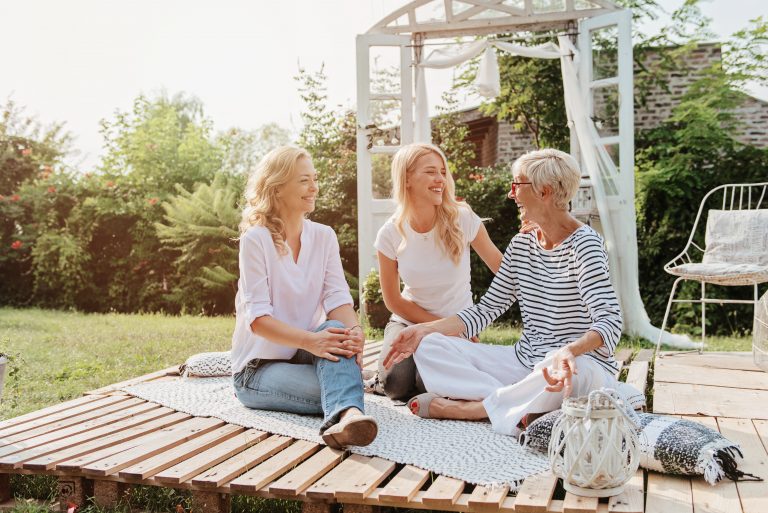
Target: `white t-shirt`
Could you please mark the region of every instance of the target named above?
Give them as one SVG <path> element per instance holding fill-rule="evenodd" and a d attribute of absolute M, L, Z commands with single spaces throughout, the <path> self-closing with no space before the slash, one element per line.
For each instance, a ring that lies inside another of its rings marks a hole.
<path fill-rule="evenodd" d="M 275 247 L 268 229 L 262 226 L 254 226 L 247 230 L 240 239 L 239 263 L 240 274 L 236 299 L 236 325 L 232 340 L 232 368 L 233 374 L 243 369 L 249 361 L 255 358 L 274 359 L 291 359 L 298 349 L 269 341 L 253 333 L 250 326 L 257 317 L 269 315 L 293 327 L 305 330 L 313 330 L 325 321 L 327 312 L 345 304 L 354 304 L 342 269 L 337 238 L 333 228 L 304 219 L 301 237 L 301 246 L 298 261 L 294 262 L 292 254 L 280 255 Z"/>
<path fill-rule="evenodd" d="M 473 304 L 470 281 L 470 243 L 475 239 L 481 224 L 480 218 L 469 208 L 459 207 L 459 224 L 465 240 L 459 263 L 455 265 L 438 239 L 435 229 L 423 234 L 414 231 L 406 220 L 403 224 L 406 240 L 405 248 L 399 250 L 402 239 L 395 226 L 393 219 L 389 219 L 378 232 L 374 247 L 388 258 L 397 261 L 398 271 L 404 284 L 403 297 L 415 303 L 428 312 L 440 317 L 445 317 L 453 315 Z M 392 320 L 409 325 L 413 323 L 393 313 Z"/>

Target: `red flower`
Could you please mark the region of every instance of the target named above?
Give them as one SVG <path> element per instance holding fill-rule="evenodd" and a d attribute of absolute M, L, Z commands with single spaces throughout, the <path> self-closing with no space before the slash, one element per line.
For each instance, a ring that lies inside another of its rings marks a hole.
<path fill-rule="evenodd" d="M 14 250 L 18 250 L 22 248 L 23 244 L 21 241 L 17 240 L 11 244 L 11 248 Z"/>
<path fill-rule="evenodd" d="M 17 194 L 15 194 L 10 197 L 11 201 L 12 201 L 16 202 L 21 200 L 21 197 Z"/>
<path fill-rule="evenodd" d="M 106 186 L 111 188 L 115 186 L 115 182 L 110 180 L 106 182 Z"/>
<path fill-rule="evenodd" d="M 54 186 L 49 186 L 47 189 L 48 193 L 55 193 L 56 191 L 56 187 Z"/>
<path fill-rule="evenodd" d="M 157 204 L 158 200 L 158 198 L 151 198 L 147 200 L 150 205 L 153 205 Z"/>
<path fill-rule="evenodd" d="M 30 156 L 32 152 L 32 149 L 30 148 L 26 148 L 22 150 L 22 156 Z"/>

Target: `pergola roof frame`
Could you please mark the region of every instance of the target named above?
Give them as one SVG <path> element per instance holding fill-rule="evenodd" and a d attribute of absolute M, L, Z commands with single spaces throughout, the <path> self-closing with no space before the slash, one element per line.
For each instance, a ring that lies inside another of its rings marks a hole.
<path fill-rule="evenodd" d="M 422 39 L 453 37 L 468 35 L 474 36 L 505 32 L 540 31 L 566 29 L 579 19 L 592 17 L 624 9 L 610 0 L 589 0 L 589 3 L 599 7 L 581 9 L 576 9 L 574 0 L 565 0 L 565 10 L 538 12 L 534 9 L 533 0 L 523 0 L 525 8 L 521 9 L 508 4 L 503 0 L 459 0 L 464 4 L 473 6 L 459 13 L 453 12 L 454 0 L 414 0 L 383 18 L 368 30 L 366 34 L 411 34 L 414 39 L 418 37 Z M 446 21 L 419 22 L 415 10 L 431 3 L 443 3 Z M 486 13 L 504 13 L 508 16 L 498 16 L 491 18 L 473 18 Z M 408 25 L 392 24 L 404 16 L 408 17 Z"/>

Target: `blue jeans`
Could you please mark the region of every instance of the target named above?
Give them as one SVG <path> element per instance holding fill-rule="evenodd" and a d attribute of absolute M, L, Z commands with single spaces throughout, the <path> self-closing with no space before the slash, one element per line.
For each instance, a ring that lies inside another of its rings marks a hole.
<path fill-rule="evenodd" d="M 350 358 L 340 357 L 338 363 L 316 356 L 300 349 L 290 361 L 255 359 L 250 361 L 244 369 L 232 376 L 236 396 L 240 402 L 249 408 L 312 415 L 323 414 L 323 421 L 320 432 L 337 423 L 342 412 L 353 406 L 364 412 L 362 376 L 354 356 Z M 314 331 L 318 332 L 330 328 L 345 328 L 342 322 L 330 320 L 324 323 Z"/>

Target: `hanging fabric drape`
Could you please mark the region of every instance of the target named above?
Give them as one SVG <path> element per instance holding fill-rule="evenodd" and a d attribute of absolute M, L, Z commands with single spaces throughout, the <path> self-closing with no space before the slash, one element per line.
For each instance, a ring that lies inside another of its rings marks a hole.
<path fill-rule="evenodd" d="M 501 41 L 481 40 L 464 45 L 437 49 L 431 52 L 428 57 L 418 64 L 416 70 L 416 96 L 415 141 L 430 142 L 431 138 L 429 123 L 427 90 L 425 82 L 425 68 L 442 69 L 453 67 L 474 58 L 483 53 L 475 83 L 476 88 L 481 97 L 492 98 L 500 94 L 500 83 L 498 65 L 494 48 L 516 55 L 533 58 L 555 59 L 560 58 L 560 50 L 556 44 L 550 42 L 533 47 L 523 46 Z"/>

